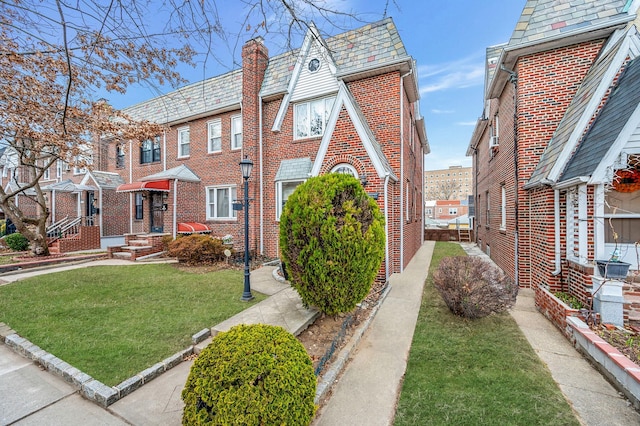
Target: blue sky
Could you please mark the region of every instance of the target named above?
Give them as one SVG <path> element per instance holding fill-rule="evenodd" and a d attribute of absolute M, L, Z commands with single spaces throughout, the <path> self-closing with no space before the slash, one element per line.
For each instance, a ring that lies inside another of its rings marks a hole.
<path fill-rule="evenodd" d="M 425 119 L 431 152 L 425 159 L 425 170 L 446 168 L 452 165 L 471 166 L 471 158 L 464 156 L 477 118 L 481 115 L 483 102 L 484 58 L 486 47 L 508 41 L 525 4 L 525 0 L 464 0 L 435 2 L 428 0 L 391 0 L 386 13 L 393 18 L 409 54 L 416 59 L 421 93 L 420 108 Z M 220 57 L 216 60 L 210 56 L 196 68 L 184 67 L 180 70 L 191 83 L 220 74 L 238 67 L 241 43 L 252 37 L 240 31 L 239 41 L 214 46 Z M 386 0 L 324 0 L 328 6 L 355 13 L 370 21 L 380 19 L 385 6 Z M 116 108 L 123 108 L 156 96 L 171 89 L 151 89 L 147 87 L 132 87 L 125 96 L 105 95 Z M 239 9 L 241 2 L 217 1 L 218 7 L 224 24 L 230 28 L 247 27 L 239 20 L 247 14 Z M 272 56 L 286 50 L 282 38 L 274 34 L 263 36 Z M 343 32 L 336 29 L 325 28 L 331 35 Z M 354 29 L 362 24 L 353 23 L 348 26 Z M 300 46 L 294 42 L 294 47 Z"/>

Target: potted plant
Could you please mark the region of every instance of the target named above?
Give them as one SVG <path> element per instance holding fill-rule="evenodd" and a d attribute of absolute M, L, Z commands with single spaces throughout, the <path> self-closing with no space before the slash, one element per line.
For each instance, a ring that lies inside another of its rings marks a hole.
<path fill-rule="evenodd" d="M 610 259 L 608 260 L 596 260 L 596 264 L 600 275 L 608 279 L 626 279 L 630 265 L 630 264 L 619 260 L 619 252 L 617 248 L 612 252 Z"/>

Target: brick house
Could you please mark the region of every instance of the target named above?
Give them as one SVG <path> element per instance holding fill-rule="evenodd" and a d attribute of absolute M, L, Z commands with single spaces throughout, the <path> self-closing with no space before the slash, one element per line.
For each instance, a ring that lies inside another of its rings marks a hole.
<path fill-rule="evenodd" d="M 254 164 L 249 182 L 250 208 L 250 251 L 279 258 L 279 218 L 283 205 L 296 186 L 311 176 L 332 172 L 351 173 L 359 179 L 368 193 L 376 199 L 386 219 L 387 243 L 384 277 L 404 269 L 423 241 L 423 157 L 429 151 L 424 122 L 419 110 L 419 94 L 415 61 L 407 53 L 393 22 L 390 18 L 324 40 L 312 24 L 300 49 L 271 57 L 261 38 L 250 40 L 243 46 L 241 69 L 208 79 L 125 109 L 134 118 L 145 119 L 166 125 L 166 131 L 153 140 L 143 141 L 102 140 L 100 153 L 108 161 L 103 170 L 120 176 L 123 182 L 114 189 L 114 199 L 107 204 L 101 196 L 99 206 L 102 215 L 117 209 L 118 222 L 124 233 L 157 232 L 175 236 L 186 226 L 202 226 L 216 236 L 232 236 L 236 250 L 244 250 L 243 211 L 235 211 L 232 202 L 243 199 L 243 183 L 239 163 L 245 157 Z"/>
<path fill-rule="evenodd" d="M 640 240 L 640 191 L 629 192 L 621 186 L 623 176 L 640 174 L 640 114 L 640 60 L 635 59 L 640 51 L 640 37 L 636 29 L 638 3 L 624 0 L 579 2 L 561 5 L 550 0 L 530 1 L 526 3 L 510 42 L 487 48 L 485 103 L 482 116 L 477 122 L 467 153 L 473 157 L 476 242 L 483 250 L 522 287 L 570 292 L 587 302 L 592 277 L 600 275 L 593 262 L 600 259 L 608 259 L 616 247 L 622 260 L 631 263 L 631 269 L 638 269 L 635 242 Z M 536 300 L 540 304 L 541 292 L 536 291 Z"/>

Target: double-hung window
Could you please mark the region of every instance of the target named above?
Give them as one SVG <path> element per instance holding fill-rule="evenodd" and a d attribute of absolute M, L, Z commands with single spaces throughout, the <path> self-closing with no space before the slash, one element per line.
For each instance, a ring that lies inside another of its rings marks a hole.
<path fill-rule="evenodd" d="M 116 168 L 120 169 L 125 167 L 125 150 L 123 145 L 119 143 L 116 147 Z M 142 159 L 142 154 L 141 157 Z"/>
<path fill-rule="evenodd" d="M 289 181 L 280 181 L 276 182 L 276 220 L 280 220 L 281 215 L 284 207 L 289 197 L 294 191 L 298 185 L 304 183 L 304 180 L 293 180 Z"/>
<path fill-rule="evenodd" d="M 152 139 L 154 140 L 149 139 L 142 142 L 140 149 L 140 164 L 146 164 L 155 162 L 159 162 L 161 159 L 160 136 L 157 136 Z M 124 151 L 120 145 L 118 148 L 118 160 L 120 160 L 120 155 L 122 155 L 122 168 L 124 165 Z"/>
<path fill-rule="evenodd" d="M 178 129 L 178 157 L 188 157 L 190 154 L 190 132 L 188 127 Z"/>
<path fill-rule="evenodd" d="M 221 119 L 217 119 L 212 121 L 208 122 L 208 153 L 213 153 L 221 151 Z"/>
<path fill-rule="evenodd" d="M 238 115 L 231 118 L 231 149 L 235 150 L 236 149 L 241 149 L 243 140 L 242 129 L 242 116 Z"/>
<path fill-rule="evenodd" d="M 329 116 L 335 100 L 334 96 L 324 98 L 296 104 L 294 108 L 294 125 L 295 139 L 300 139 L 305 138 L 323 136 Z"/>
<path fill-rule="evenodd" d="M 235 219 L 237 216 L 236 211 L 233 210 L 233 203 L 236 198 L 236 186 L 222 186 L 220 187 L 208 187 L 206 195 L 207 197 L 207 219 Z"/>

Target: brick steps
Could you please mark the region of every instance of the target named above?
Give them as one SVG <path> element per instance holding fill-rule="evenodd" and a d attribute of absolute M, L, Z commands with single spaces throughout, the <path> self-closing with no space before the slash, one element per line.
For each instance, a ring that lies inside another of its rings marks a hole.
<path fill-rule="evenodd" d="M 135 261 L 140 258 L 163 252 L 163 240 L 168 234 L 161 233 L 157 234 L 129 234 L 125 235 L 125 244 L 120 246 L 108 247 L 107 251 L 109 258 L 117 258 Z"/>

